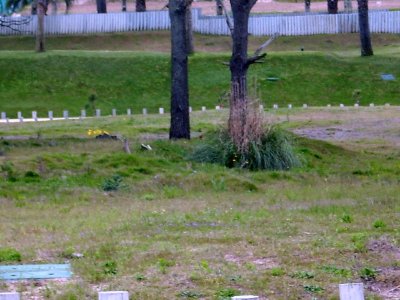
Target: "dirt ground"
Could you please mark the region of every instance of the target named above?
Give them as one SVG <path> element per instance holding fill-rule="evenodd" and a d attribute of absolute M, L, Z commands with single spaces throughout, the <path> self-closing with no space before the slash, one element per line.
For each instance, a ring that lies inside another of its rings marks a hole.
<path fill-rule="evenodd" d="M 258 0 L 258 1 L 252 10 L 253 13 L 268 12 L 283 12 L 287 13 L 294 12 L 304 12 L 304 4 L 302 0 L 297 0 L 299 1 L 294 3 L 284 2 L 279 2 L 272 0 Z M 75 0 L 70 13 L 96 13 L 96 5 L 94 0 Z M 369 0 L 369 9 L 389 9 L 400 8 L 400 0 L 386 0 L 374 1 Z M 204 15 L 216 15 L 216 8 L 215 1 L 195 1 L 193 3 L 193 8 L 201 8 Z M 159 1 L 146 1 L 147 10 L 157 10 L 166 9 L 165 6 L 168 0 L 161 0 Z M 327 11 L 327 6 L 326 1 L 318 2 L 311 1 L 311 12 Z M 107 2 L 107 12 L 121 12 L 121 4 L 119 1 Z M 135 1 L 128 1 L 127 6 L 127 11 L 135 11 Z M 58 13 L 65 13 L 65 5 L 62 3 L 58 3 Z M 344 9 L 343 1 L 339 1 L 339 11 L 343 11 Z M 357 1 L 352 1 L 353 10 L 357 8 Z M 225 0 L 225 5 L 229 10 L 229 1 Z M 26 9 L 23 14 L 28 14 L 30 9 Z M 49 9 L 49 14 L 53 14 L 51 6 Z"/>
<path fill-rule="evenodd" d="M 321 111 L 310 109 L 294 116 L 279 117 L 280 121 L 301 122 L 305 122 L 305 124 L 294 129 L 293 132 L 299 135 L 314 139 L 324 140 L 353 147 L 364 148 L 371 150 L 400 149 L 400 106 L 390 107 L 358 108 L 360 109 L 350 108 L 340 110 L 336 109 L 325 109 Z"/>

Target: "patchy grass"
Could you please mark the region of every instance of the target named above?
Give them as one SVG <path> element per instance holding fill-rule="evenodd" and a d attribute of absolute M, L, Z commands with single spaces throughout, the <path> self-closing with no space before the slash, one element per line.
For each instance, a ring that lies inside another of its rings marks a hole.
<path fill-rule="evenodd" d="M 397 148 L 388 148 L 383 151 L 367 151 L 362 147 L 298 138 L 295 149 L 301 156 L 303 167 L 288 171 L 256 172 L 227 169 L 219 165 L 200 164 L 187 160 L 188 155 L 201 140 L 171 142 L 165 139 L 169 121 L 168 116 L 148 116 L 91 119 L 77 121 L 7 125 L 1 127 L 0 186 L 0 246 L 19 252 L 22 263 L 53 263 L 71 261 L 75 275 L 69 283 L 44 283 L 47 288 L 38 290 L 34 285 L 3 284 L 4 289 L 18 288 L 26 295 L 38 294 L 44 299 L 93 299 L 95 289 L 128 290 L 133 298 L 148 299 L 192 298 L 207 299 L 222 299 L 238 294 L 254 294 L 270 299 L 337 298 L 337 284 L 346 281 L 365 280 L 370 285 L 377 281 L 388 289 L 396 287 L 384 278 L 392 278 L 397 265 L 400 236 L 398 191 L 400 154 Z M 225 111 L 192 114 L 192 129 L 206 135 L 227 120 Z M 307 112 L 294 110 L 291 116 L 295 121 L 284 126 L 294 128 L 305 122 L 318 124 L 318 115 L 322 114 L 321 122 L 333 122 L 342 112 Z M 86 135 L 88 128 L 97 128 L 124 135 L 131 141 L 132 155 L 124 154 L 119 141 L 100 141 Z M 366 116 L 372 117 L 374 112 L 352 112 L 353 119 Z M 141 151 L 138 146 L 144 141 L 152 145 L 153 151 Z M 118 178 L 118 187 L 110 191 L 104 191 L 104 182 L 115 188 L 114 178 Z M 379 297 L 368 290 L 367 297 Z M 72 255 L 79 252 L 83 257 Z"/>

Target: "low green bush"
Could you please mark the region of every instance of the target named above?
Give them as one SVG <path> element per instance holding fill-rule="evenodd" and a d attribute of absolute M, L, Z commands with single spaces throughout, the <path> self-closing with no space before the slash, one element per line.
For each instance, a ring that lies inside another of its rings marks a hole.
<path fill-rule="evenodd" d="M 238 168 L 254 170 L 286 170 L 301 165 L 300 161 L 296 154 L 292 146 L 293 142 L 291 137 L 288 133 L 276 126 L 267 129 L 259 141 L 250 142 L 249 149 L 245 152 L 240 152 L 226 131 L 215 134 L 208 140 L 204 143 L 195 148 L 189 159 L 197 162 L 206 163 L 214 163 L 223 165 L 230 168 Z"/>

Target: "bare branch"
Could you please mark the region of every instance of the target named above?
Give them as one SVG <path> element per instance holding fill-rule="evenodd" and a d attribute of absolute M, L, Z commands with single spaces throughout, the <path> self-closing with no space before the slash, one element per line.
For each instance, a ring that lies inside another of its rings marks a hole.
<path fill-rule="evenodd" d="M 31 17 L 20 17 L 16 18 L 8 17 L 1 17 L 0 15 L 0 27 L 5 27 L 17 32 L 23 32 L 17 27 L 21 26 L 26 25 L 30 23 L 32 19 Z"/>
<path fill-rule="evenodd" d="M 262 53 L 264 49 L 272 43 L 279 35 L 278 33 L 275 33 L 264 43 L 259 47 L 255 51 L 253 56 L 247 59 L 247 63 L 245 64 L 249 65 L 254 63 L 258 63 L 261 61 L 258 61 L 266 56 L 266 53 Z"/>
<path fill-rule="evenodd" d="M 233 36 L 233 32 L 234 28 L 233 24 L 229 16 L 223 1 L 219 2 L 221 3 L 224 13 L 226 20 L 226 22 L 231 34 L 231 36 Z"/>
<path fill-rule="evenodd" d="M 254 56 L 256 56 L 260 55 L 260 53 L 274 41 L 279 35 L 279 33 L 276 33 L 274 34 L 264 43 L 258 48 L 257 49 L 254 54 Z"/>

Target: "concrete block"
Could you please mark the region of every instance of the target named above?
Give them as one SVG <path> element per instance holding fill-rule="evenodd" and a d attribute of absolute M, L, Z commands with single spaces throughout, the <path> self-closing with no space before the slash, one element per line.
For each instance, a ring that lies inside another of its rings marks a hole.
<path fill-rule="evenodd" d="M 69 118 L 69 114 L 68 110 L 64 110 L 63 113 L 63 117 L 64 119 L 68 119 Z"/>
<path fill-rule="evenodd" d="M 206 107 L 204 106 L 202 106 L 202 110 L 203 112 L 206 111 Z"/>
<path fill-rule="evenodd" d="M 132 113 L 130 108 L 128 108 L 127 110 L 127 114 L 129 117 Z"/>
<path fill-rule="evenodd" d="M 101 115 L 101 110 L 100 109 L 96 109 L 95 112 L 96 117 L 100 117 Z"/>
<path fill-rule="evenodd" d="M 147 115 L 147 109 L 145 108 L 144 107 L 142 111 L 143 115 Z"/>
<path fill-rule="evenodd" d="M 347 284 L 340 284 L 339 286 L 340 300 L 364 300 L 364 298 L 363 283 L 351 283 Z"/>
<path fill-rule="evenodd" d="M 6 115 L 6 113 L 5 112 L 1 112 L 1 119 L 4 120 L 7 118 Z"/>
<path fill-rule="evenodd" d="M 17 113 L 17 118 L 20 119 L 22 118 L 22 114 L 19 110 Z"/>
<path fill-rule="evenodd" d="M 307 104 L 303 104 L 303 108 L 308 108 L 308 105 Z"/>
<path fill-rule="evenodd" d="M 53 120 L 53 111 L 48 111 L 48 118 L 49 120 Z"/>
<path fill-rule="evenodd" d="M 159 108 L 159 114 L 164 114 L 164 108 Z"/>
<path fill-rule="evenodd" d="M 81 118 L 86 118 L 86 110 L 81 110 Z"/>
<path fill-rule="evenodd" d="M 112 115 L 114 118 L 117 114 L 117 113 L 116 109 L 112 109 Z"/>
<path fill-rule="evenodd" d="M 20 296 L 19 293 L 15 292 L 0 292 L 0 300 L 20 300 Z"/>
<path fill-rule="evenodd" d="M 288 104 L 288 109 L 292 109 L 292 104 Z"/>
<path fill-rule="evenodd" d="M 126 291 L 108 291 L 106 292 L 99 292 L 98 295 L 98 300 L 129 300 L 129 293 Z"/>

